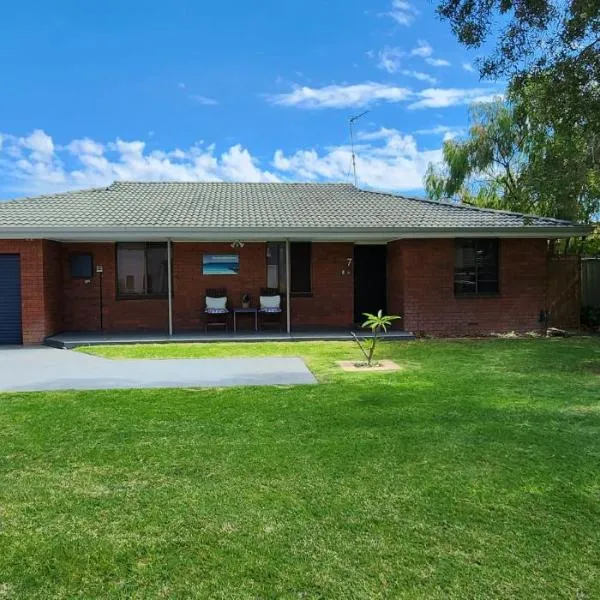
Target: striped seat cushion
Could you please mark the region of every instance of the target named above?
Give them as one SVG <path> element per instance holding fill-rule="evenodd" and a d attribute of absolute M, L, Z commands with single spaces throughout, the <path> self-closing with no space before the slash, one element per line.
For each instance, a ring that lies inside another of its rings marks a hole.
<path fill-rule="evenodd" d="M 260 310 L 261 313 L 281 313 L 281 308 L 273 307 L 261 307 Z"/>
<path fill-rule="evenodd" d="M 224 308 L 206 308 L 205 311 L 208 314 L 226 314 L 230 311 Z"/>

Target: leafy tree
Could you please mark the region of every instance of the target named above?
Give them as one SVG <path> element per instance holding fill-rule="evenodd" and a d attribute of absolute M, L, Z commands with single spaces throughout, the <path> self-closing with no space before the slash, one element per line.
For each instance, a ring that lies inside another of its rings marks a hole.
<path fill-rule="evenodd" d="M 597 66 L 595 53 L 600 42 L 600 5 L 597 0 L 441 0 L 436 11 L 444 19 L 449 21 L 460 42 L 470 47 L 479 48 L 493 35 L 496 40 L 496 47 L 492 55 L 482 61 L 482 74 L 496 77 L 525 70 L 543 69 L 568 59 L 582 63 L 591 62 Z"/>
<path fill-rule="evenodd" d="M 600 225 L 596 225 L 592 234 L 583 240 L 578 240 L 574 246 L 574 251 L 585 256 L 594 257 L 600 257 Z"/>
<path fill-rule="evenodd" d="M 429 196 L 435 199 L 449 198 L 476 205 L 574 220 L 587 221 L 600 209 L 600 138 L 596 144 L 585 127 L 551 128 L 535 117 L 537 98 L 532 88 L 527 88 L 529 95 L 518 103 L 496 102 L 471 106 L 471 125 L 468 136 L 461 140 L 449 140 L 444 143 L 442 164 L 429 166 L 425 179 L 425 186 Z"/>
<path fill-rule="evenodd" d="M 512 207 L 524 209 L 527 200 L 521 180 L 524 159 L 522 151 L 524 132 L 514 121 L 512 108 L 499 101 L 487 104 L 476 104 L 471 107 L 470 112 L 472 124 L 470 128 L 468 138 L 464 140 L 447 140 L 443 146 L 443 163 L 439 165 L 429 165 L 425 183 L 428 194 L 435 199 L 452 198 L 468 203 L 498 208 Z"/>
<path fill-rule="evenodd" d="M 486 50 L 488 42 L 493 46 L 487 55 L 478 62 L 483 78 L 496 79 L 502 77 L 510 79 L 510 94 L 519 94 L 523 88 L 533 85 L 548 123 L 555 127 L 558 123 L 588 127 L 600 135 L 600 2 L 596 0 L 440 0 L 437 11 L 443 20 L 447 20 L 460 41 L 468 47 Z"/>

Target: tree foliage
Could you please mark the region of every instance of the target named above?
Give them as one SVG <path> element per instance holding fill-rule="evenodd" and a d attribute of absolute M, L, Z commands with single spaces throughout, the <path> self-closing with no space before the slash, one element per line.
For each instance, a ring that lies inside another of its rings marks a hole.
<path fill-rule="evenodd" d="M 521 71 L 543 70 L 564 60 L 570 59 L 585 63 L 596 59 L 594 53 L 600 40 L 600 5 L 597 0 L 441 0 L 436 11 L 444 19 L 449 21 L 460 42 L 470 47 L 479 48 L 493 35 L 497 44 L 492 54 L 482 61 L 482 74 L 496 77 Z"/>
<path fill-rule="evenodd" d="M 534 118 L 542 125 L 560 131 L 564 137 L 568 128 L 577 127 L 576 137 L 600 138 L 600 0 L 440 0 L 437 10 L 442 19 L 448 21 L 460 42 L 471 48 L 481 49 L 486 56 L 479 61 L 481 76 L 489 79 L 506 78 L 510 81 L 509 96 L 516 101 L 525 98 L 527 103 L 535 106 Z"/>
<path fill-rule="evenodd" d="M 574 249 L 578 252 L 583 255 L 593 257 L 600 257 L 600 225 L 596 225 L 592 234 L 583 240 L 579 240 L 576 248 Z"/>
<path fill-rule="evenodd" d="M 482 48 L 490 38 L 494 38 L 495 46 L 489 55 L 480 61 L 481 72 L 484 77 L 497 78 L 501 76 L 516 77 L 516 81 L 523 83 L 531 76 L 550 73 L 555 81 L 562 80 L 574 84 L 582 92 L 588 91 L 597 103 L 598 97 L 597 83 L 600 79 L 600 2 L 596 0 L 442 0 L 438 6 L 438 14 L 444 19 L 449 21 L 454 32 L 462 43 L 471 48 Z"/>
<path fill-rule="evenodd" d="M 468 136 L 464 139 L 445 141 L 443 148 L 443 160 L 441 164 L 429 166 L 425 179 L 425 186 L 429 196 L 435 199 L 448 198 L 476 205 L 580 221 L 589 221 L 600 208 L 600 139 L 595 143 L 585 127 L 551 128 L 536 117 L 538 99 L 534 90 L 527 88 L 528 93 L 519 104 L 501 101 L 476 105 L 471 108 L 471 125 Z"/>

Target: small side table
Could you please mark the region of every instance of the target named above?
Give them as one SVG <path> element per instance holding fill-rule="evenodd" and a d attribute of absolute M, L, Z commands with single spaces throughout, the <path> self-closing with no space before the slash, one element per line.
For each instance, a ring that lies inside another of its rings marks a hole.
<path fill-rule="evenodd" d="M 233 308 L 234 326 L 234 332 L 237 332 L 237 314 L 254 314 L 255 326 L 255 331 L 258 331 L 258 308 Z"/>

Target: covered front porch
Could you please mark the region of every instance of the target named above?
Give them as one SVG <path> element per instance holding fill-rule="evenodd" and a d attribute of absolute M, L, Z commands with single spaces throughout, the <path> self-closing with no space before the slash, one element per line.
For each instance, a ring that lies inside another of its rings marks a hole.
<path fill-rule="evenodd" d="M 386 309 L 386 245 L 357 246 L 352 242 L 301 241 L 175 241 L 167 240 L 145 242 L 62 242 L 55 245 L 61 264 L 62 283 L 57 284 L 60 323 L 51 332 L 50 343 L 75 336 L 76 342 L 116 337 L 126 343 L 133 334 L 136 341 L 196 341 L 223 340 L 325 339 L 348 339 L 350 330 L 362 321 L 363 313 Z M 206 300 L 209 295 L 226 296 L 227 323 L 214 323 Z M 279 315 L 263 314 L 261 296 L 269 289 L 281 299 Z M 365 252 L 369 250 L 377 252 L 365 262 Z M 387 309 L 398 311 L 393 302 Z"/>
<path fill-rule="evenodd" d="M 160 332 L 103 333 L 99 332 L 71 332 L 58 334 L 50 336 L 45 339 L 45 344 L 52 347 L 63 349 L 70 349 L 83 346 L 131 344 L 197 343 L 218 342 L 260 342 L 331 341 L 348 341 L 352 340 L 351 330 L 347 329 L 316 329 L 288 332 L 270 331 L 262 331 L 256 332 L 247 330 L 235 332 L 221 330 L 205 332 L 177 333 L 170 335 Z M 384 340 L 405 341 L 415 340 L 415 336 L 411 332 L 401 331 L 389 331 L 381 335 Z M 360 336 L 369 338 L 372 334 L 360 331 Z"/>

